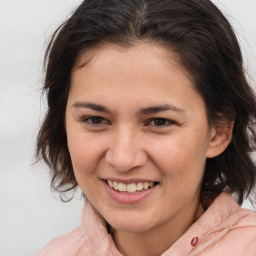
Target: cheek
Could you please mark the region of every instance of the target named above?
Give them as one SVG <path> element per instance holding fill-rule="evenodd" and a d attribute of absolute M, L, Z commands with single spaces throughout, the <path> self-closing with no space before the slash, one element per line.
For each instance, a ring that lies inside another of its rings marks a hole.
<path fill-rule="evenodd" d="M 91 139 L 83 134 L 80 134 L 80 136 L 78 132 L 76 133 L 69 133 L 67 134 L 68 138 L 68 146 L 75 174 L 80 172 L 80 175 L 87 175 L 95 171 L 97 165 L 100 160 L 104 154 L 103 145 L 100 141 L 101 140 L 95 140 Z"/>
<path fill-rule="evenodd" d="M 69 144 L 69 149 L 71 157 L 74 173 L 77 181 L 81 189 L 88 197 L 93 198 L 93 194 L 97 195 L 96 186 L 93 185 L 97 183 L 97 175 L 95 175 L 97 172 L 97 167 L 99 162 L 101 158 L 101 150 L 100 152 L 101 147 L 96 143 L 92 143 L 87 139 L 76 139 L 78 138 L 70 140 L 73 142 Z"/>
<path fill-rule="evenodd" d="M 171 172 L 175 172 L 172 174 L 179 172 L 179 166 L 183 165 L 184 161 L 184 156 L 181 152 L 181 148 L 178 144 L 177 141 L 166 141 L 162 143 L 155 146 L 152 150 L 152 155 L 155 163 L 159 166 L 161 170 L 168 170 L 171 174 Z"/>
<path fill-rule="evenodd" d="M 173 139 L 162 141 L 151 148 L 151 154 L 152 158 L 159 168 L 164 174 L 173 177 L 182 178 L 189 177 L 195 174 L 195 173 L 201 175 L 204 169 L 204 165 L 206 157 L 205 155 L 206 151 L 206 146 L 204 142 L 206 140 L 200 140 L 200 136 L 186 136 L 184 133 L 182 136 L 178 136 Z M 186 174 L 186 176 L 183 175 Z"/>

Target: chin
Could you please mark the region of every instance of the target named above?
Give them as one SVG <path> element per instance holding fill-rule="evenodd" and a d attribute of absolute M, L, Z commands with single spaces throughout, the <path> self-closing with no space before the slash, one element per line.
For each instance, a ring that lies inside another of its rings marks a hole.
<path fill-rule="evenodd" d="M 134 233 L 142 232 L 146 231 L 152 228 L 152 222 L 153 218 L 142 217 L 142 216 L 135 218 L 130 218 L 132 217 L 126 218 L 123 216 L 120 218 L 114 216 L 111 218 L 116 218 L 110 220 L 112 221 L 108 222 L 112 228 L 113 227 L 116 230 L 126 232 L 136 232 Z"/>

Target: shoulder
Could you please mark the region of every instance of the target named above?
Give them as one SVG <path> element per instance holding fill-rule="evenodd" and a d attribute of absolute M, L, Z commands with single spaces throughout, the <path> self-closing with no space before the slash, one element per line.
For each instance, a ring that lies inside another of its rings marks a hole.
<path fill-rule="evenodd" d="M 240 230 L 240 231 L 244 230 L 245 232 L 250 231 L 254 233 L 256 232 L 256 213 L 250 210 L 242 208 L 237 203 L 233 197 L 234 196 L 228 195 L 230 194 L 223 193 L 220 199 L 216 201 L 215 206 L 216 210 L 214 211 L 216 215 L 219 215 L 219 221 L 218 226 L 225 228 L 229 230 L 234 230 L 232 231 Z"/>
<path fill-rule="evenodd" d="M 69 256 L 85 255 L 86 251 L 88 248 L 86 238 L 85 240 L 81 231 L 80 227 L 64 235 L 59 236 L 50 241 L 49 243 L 33 256 L 56 256 L 71 255 Z"/>
<path fill-rule="evenodd" d="M 84 206 L 82 214 L 82 220 L 80 226 L 74 230 L 64 235 L 58 237 L 49 242 L 48 244 L 37 253 L 33 256 L 61 256 L 65 255 L 70 256 L 74 256 L 111 255 L 113 256 L 116 255 L 120 256 L 120 254 L 116 248 L 112 238 L 110 234 L 108 234 L 104 220 L 94 208 L 88 200 Z"/>
<path fill-rule="evenodd" d="M 237 256 L 235 255 L 251 256 L 256 255 L 256 213 L 249 210 L 244 209 L 240 209 L 240 210 L 232 215 L 221 224 L 220 226 L 216 227 L 215 231 L 219 233 L 219 239 L 218 243 L 213 248 L 215 255 L 232 255 Z"/>
<path fill-rule="evenodd" d="M 202 217 L 204 223 L 213 222 L 214 226 L 222 226 L 227 228 L 227 229 L 231 228 L 232 229 L 236 228 L 237 229 L 242 227 L 247 228 L 256 227 L 256 213 L 250 210 L 242 208 L 236 201 L 232 195 L 224 192 L 218 196 L 213 202 L 208 209 L 203 215 Z"/>
<path fill-rule="evenodd" d="M 202 238 L 200 249 L 200 255 L 218 255 L 222 256 L 226 255 L 239 256 L 241 255 L 246 256 L 251 256 L 256 255 L 256 213 L 247 209 L 244 209 L 239 206 L 231 195 L 223 194 L 213 204 L 211 210 L 209 207 L 209 213 L 205 213 L 208 223 L 204 222 L 205 225 L 209 225 L 212 227 L 206 231 Z"/>
<path fill-rule="evenodd" d="M 230 245 L 234 245 L 235 249 L 238 245 L 239 246 L 243 247 L 244 252 L 245 253 L 240 255 L 255 255 L 256 255 L 256 213 L 247 209 L 240 208 L 237 212 L 235 212 L 229 216 L 229 218 L 224 221 L 222 225 L 222 228 L 228 230 L 227 234 L 223 237 L 223 241 L 230 244 Z M 253 249 L 253 253 L 249 254 L 248 254 L 248 250 L 249 248 Z"/>

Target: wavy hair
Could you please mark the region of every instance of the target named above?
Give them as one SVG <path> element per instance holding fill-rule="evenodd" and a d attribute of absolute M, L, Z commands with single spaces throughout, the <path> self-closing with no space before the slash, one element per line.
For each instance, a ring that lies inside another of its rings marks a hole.
<path fill-rule="evenodd" d="M 226 191 L 237 194 L 239 204 L 251 193 L 256 182 L 256 168 L 249 154 L 256 148 L 255 118 L 256 114 L 256 100 L 255 95 L 248 83 L 244 69 L 241 52 L 238 41 L 231 25 L 218 8 L 210 0 L 84 0 L 73 13 L 71 17 L 56 30 L 52 37 L 45 54 L 45 62 L 46 72 L 43 90 L 47 96 L 48 108 L 40 129 L 37 139 L 36 155 L 38 160 L 43 159 L 50 168 L 52 176 L 51 185 L 53 189 L 59 192 L 67 192 L 77 187 L 67 143 L 65 127 L 65 112 L 70 83 L 71 72 L 77 58 L 83 53 L 92 49 L 96 49 L 99 44 L 109 42 L 125 47 L 129 47 L 138 42 L 148 42 L 163 46 L 177 54 L 180 63 L 188 72 L 197 90 L 205 100 L 209 125 L 217 125 L 224 121 L 234 121 L 233 135 L 232 140 L 226 150 L 220 155 L 214 158 L 206 160 L 206 165 L 201 196 L 216 194 Z"/>

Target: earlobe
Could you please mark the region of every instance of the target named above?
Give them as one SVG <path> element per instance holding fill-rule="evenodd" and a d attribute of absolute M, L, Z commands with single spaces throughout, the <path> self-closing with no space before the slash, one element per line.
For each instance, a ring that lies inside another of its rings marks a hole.
<path fill-rule="evenodd" d="M 208 158 L 212 158 L 217 156 L 224 152 L 225 150 L 228 146 L 232 138 L 232 134 L 234 122 L 230 122 L 228 123 L 222 124 L 217 127 L 212 128 L 211 132 L 208 146 L 206 154 L 207 159 Z"/>

